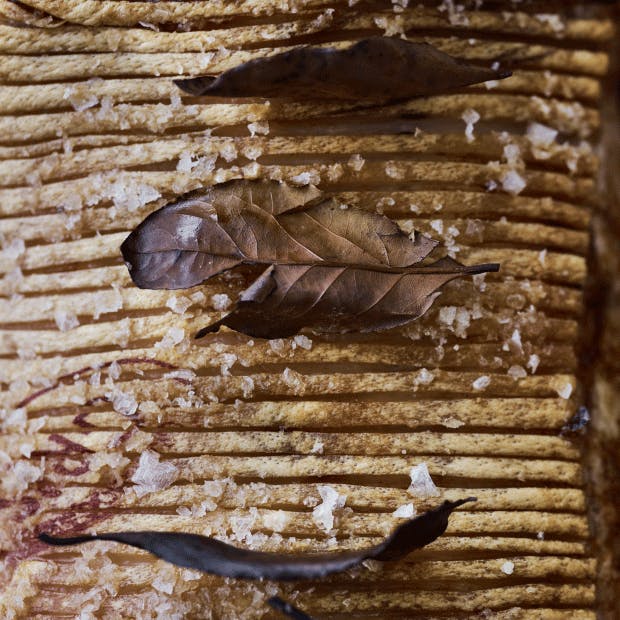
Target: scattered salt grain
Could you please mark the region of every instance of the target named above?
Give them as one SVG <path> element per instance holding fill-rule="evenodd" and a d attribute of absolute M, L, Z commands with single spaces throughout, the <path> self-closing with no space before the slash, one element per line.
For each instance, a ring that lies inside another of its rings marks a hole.
<path fill-rule="evenodd" d="M 311 449 L 311 453 L 316 454 L 323 454 L 324 449 L 324 445 L 322 441 L 320 439 L 316 439 L 312 448 Z"/>
<path fill-rule="evenodd" d="M 169 487 L 178 478 L 179 472 L 176 466 L 169 462 L 160 462 L 160 455 L 156 452 L 150 450 L 146 450 L 141 454 L 137 470 L 130 479 L 136 485 L 133 488 L 139 498 L 149 493 L 159 491 Z"/>
<path fill-rule="evenodd" d="M 466 123 L 465 134 L 467 142 L 472 142 L 475 140 L 474 133 L 474 126 L 481 118 L 479 113 L 473 109 L 469 108 L 462 113 L 461 119 Z"/>
<path fill-rule="evenodd" d="M 177 327 L 170 327 L 165 334 L 161 340 L 155 344 L 155 348 L 169 349 L 179 344 L 184 340 L 185 334 L 184 329 Z"/>
<path fill-rule="evenodd" d="M 530 368 L 532 374 L 536 373 L 536 371 L 539 365 L 540 361 L 540 357 L 536 354 L 531 354 L 529 357 L 527 364 L 527 367 Z"/>
<path fill-rule="evenodd" d="M 316 525 L 328 533 L 333 529 L 334 521 L 333 511 L 344 507 L 346 500 L 346 495 L 341 495 L 332 487 L 328 485 L 319 485 L 318 490 L 323 502 L 315 507 L 312 514 L 312 518 Z"/>
<path fill-rule="evenodd" d="M 516 380 L 524 378 L 527 376 L 527 372 L 522 366 L 518 365 L 513 365 L 508 369 L 507 374 Z"/>
<path fill-rule="evenodd" d="M 506 161 L 509 166 L 514 167 L 520 164 L 521 160 L 521 154 L 520 147 L 515 144 L 506 144 L 503 149 L 503 155 Z"/>
<path fill-rule="evenodd" d="M 116 312 L 122 309 L 123 305 L 123 300 L 119 290 L 115 288 L 109 291 L 98 291 L 94 297 L 94 308 L 93 317 L 96 321 L 103 314 Z"/>
<path fill-rule="evenodd" d="M 546 263 L 547 250 L 545 249 L 541 251 L 540 251 L 538 255 L 538 260 L 540 264 L 544 267 Z"/>
<path fill-rule="evenodd" d="M 230 163 L 231 162 L 236 159 L 238 155 L 237 150 L 235 146 L 232 142 L 226 142 L 220 147 L 219 152 L 220 156 L 224 158 L 226 162 Z"/>
<path fill-rule="evenodd" d="M 192 304 L 192 300 L 187 297 L 182 295 L 172 295 L 166 302 L 166 306 L 175 313 L 180 315 L 184 314 L 187 310 Z"/>
<path fill-rule="evenodd" d="M 542 124 L 534 122 L 529 122 L 527 129 L 527 138 L 533 146 L 540 147 L 548 147 L 554 142 L 558 134 L 558 131 L 552 128 Z"/>
<path fill-rule="evenodd" d="M 19 238 L 13 238 L 9 243 L 3 243 L 2 252 L 4 257 L 9 260 L 16 260 L 20 256 L 25 253 L 25 243 L 23 239 Z"/>
<path fill-rule="evenodd" d="M 56 310 L 54 314 L 54 319 L 56 324 L 58 328 L 61 332 L 65 332 L 70 330 L 76 327 L 80 324 L 75 314 L 71 313 L 61 310 Z"/>
<path fill-rule="evenodd" d="M 113 390 L 115 391 L 106 393 L 105 395 L 110 401 L 114 410 L 119 413 L 126 416 L 130 416 L 135 414 L 138 408 L 138 403 L 134 395 L 131 393 L 120 390 Z"/>
<path fill-rule="evenodd" d="M 395 162 L 389 161 L 385 166 L 385 171 L 388 177 L 394 179 L 399 180 L 404 178 L 404 171 L 402 167 L 397 165 Z"/>
<path fill-rule="evenodd" d="M 175 169 L 179 172 L 190 172 L 195 165 L 196 165 L 192 158 L 193 156 L 191 152 L 187 151 L 180 152 L 179 160 Z"/>
<path fill-rule="evenodd" d="M 414 379 L 414 384 L 417 385 L 421 384 L 422 385 L 426 385 L 431 384 L 434 379 L 434 374 L 426 369 L 427 368 L 422 368 L 416 375 Z"/>
<path fill-rule="evenodd" d="M 248 124 L 248 129 L 253 137 L 257 134 L 262 135 L 269 135 L 269 123 L 266 121 L 261 121 L 259 122 L 253 122 Z"/>
<path fill-rule="evenodd" d="M 511 575 L 513 573 L 514 569 L 514 563 L 510 561 L 507 561 L 502 564 L 501 569 L 502 572 L 507 575 Z"/>
<path fill-rule="evenodd" d="M 320 174 L 316 171 L 311 171 L 309 172 L 302 172 L 290 178 L 291 182 L 300 185 L 316 184 L 320 183 Z"/>
<path fill-rule="evenodd" d="M 439 496 L 440 492 L 434 483 L 431 477 L 426 463 L 424 462 L 411 468 L 410 473 L 411 483 L 408 488 L 408 492 L 413 495 L 421 498 L 434 497 Z"/>
<path fill-rule="evenodd" d="M 230 307 L 231 303 L 232 303 L 230 298 L 227 294 L 223 293 L 224 294 L 216 294 L 212 295 L 211 300 L 212 305 L 215 310 L 219 311 L 223 311 Z"/>
<path fill-rule="evenodd" d="M 400 506 L 392 513 L 394 517 L 401 518 L 405 518 L 409 519 L 413 517 L 416 513 L 413 503 L 409 503 Z"/>
<path fill-rule="evenodd" d="M 472 382 L 472 385 L 475 390 L 480 390 L 484 389 L 490 385 L 491 380 L 489 376 L 485 375 L 478 377 L 477 379 Z"/>
<path fill-rule="evenodd" d="M 347 162 L 347 164 L 353 171 L 358 172 L 362 169 L 365 164 L 365 159 L 359 154 L 352 154 Z"/>
<path fill-rule="evenodd" d="M 517 195 L 521 193 L 526 186 L 526 182 L 520 174 L 514 170 L 508 170 L 501 178 L 503 190 L 512 195 Z"/>
<path fill-rule="evenodd" d="M 293 339 L 292 346 L 291 344 L 293 350 L 298 347 L 302 348 L 306 350 L 311 350 L 313 345 L 312 340 L 304 335 L 296 335 Z"/>
<path fill-rule="evenodd" d="M 556 391 L 561 398 L 568 400 L 572 394 L 573 388 L 572 384 L 568 383 L 566 384 L 560 388 L 556 388 Z"/>

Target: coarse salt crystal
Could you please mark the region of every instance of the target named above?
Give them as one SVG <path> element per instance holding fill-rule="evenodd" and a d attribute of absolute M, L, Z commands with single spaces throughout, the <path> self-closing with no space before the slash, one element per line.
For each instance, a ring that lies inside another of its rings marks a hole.
<path fill-rule="evenodd" d="M 489 386 L 489 385 L 491 381 L 490 377 L 486 375 L 484 375 L 477 378 L 477 379 L 472 382 L 472 385 L 475 390 L 480 390 L 484 389 Z"/>
<path fill-rule="evenodd" d="M 131 478 L 135 485 L 133 488 L 139 498 L 149 493 L 159 491 L 169 487 L 178 478 L 179 472 L 177 467 L 173 464 L 169 462 L 160 462 L 160 454 L 147 449 L 141 454 L 138 467 Z"/>
<path fill-rule="evenodd" d="M 434 379 L 434 374 L 426 369 L 427 368 L 422 368 L 416 375 L 414 382 L 417 386 L 419 384 L 426 385 L 430 384 Z"/>
<path fill-rule="evenodd" d="M 514 170 L 510 170 L 503 174 L 502 181 L 502 186 L 503 190 L 512 195 L 517 195 L 523 191 L 526 186 L 526 182 L 520 174 Z"/>
<path fill-rule="evenodd" d="M 232 303 L 230 298 L 227 294 L 224 293 L 220 294 L 216 294 L 212 295 L 211 300 L 214 309 L 218 311 L 223 311 L 230 307 L 231 303 Z"/>
<path fill-rule="evenodd" d="M 385 171 L 388 177 L 399 180 L 404 178 L 404 171 L 402 167 L 397 165 L 395 162 L 389 161 L 385 166 Z"/>
<path fill-rule="evenodd" d="M 522 366 L 518 365 L 513 365 L 508 369 L 507 374 L 516 380 L 527 377 L 527 372 Z"/>
<path fill-rule="evenodd" d="M 183 315 L 192 304 L 192 300 L 187 297 L 182 295 L 173 295 L 166 300 L 166 305 L 172 312 Z"/>
<path fill-rule="evenodd" d="M 456 317 L 457 310 L 457 306 L 445 306 L 440 308 L 439 315 L 439 322 L 447 326 L 451 326 L 454 322 Z"/>
<path fill-rule="evenodd" d="M 538 259 L 540 264 L 544 267 L 546 263 L 547 250 L 545 249 L 541 251 L 540 251 L 538 255 Z"/>
<path fill-rule="evenodd" d="M 138 403 L 134 395 L 131 393 L 120 390 L 115 390 L 112 392 L 105 393 L 106 398 L 110 401 L 114 410 L 123 415 L 128 416 L 134 415 L 138 408 Z"/>
<path fill-rule="evenodd" d="M 570 397 L 572 393 L 573 389 L 572 383 L 568 383 L 566 384 L 560 388 L 556 388 L 556 391 L 561 398 L 568 400 Z"/>
<path fill-rule="evenodd" d="M 423 462 L 411 468 L 410 473 L 411 483 L 408 488 L 408 492 L 413 495 L 423 498 L 440 496 L 440 492 L 434 483 L 431 477 L 426 463 Z"/>
<path fill-rule="evenodd" d="M 507 575 L 511 575 L 514 571 L 514 563 L 510 561 L 507 561 L 502 564 L 501 569 L 502 572 Z"/>
<path fill-rule="evenodd" d="M 540 146 L 548 147 L 554 142 L 558 134 L 558 131 L 552 128 L 542 124 L 534 122 L 528 124 L 526 136 L 533 146 L 542 147 Z"/>
<path fill-rule="evenodd" d="M 93 317 L 96 321 L 103 314 L 116 312 L 122 309 L 123 305 L 123 300 L 120 291 L 114 287 L 111 291 L 101 291 L 97 293 L 94 298 L 94 308 Z"/>
<path fill-rule="evenodd" d="M 312 448 L 311 449 L 311 453 L 316 454 L 322 454 L 324 450 L 324 446 L 323 442 L 319 439 L 316 439 Z"/>
<path fill-rule="evenodd" d="M 365 159 L 359 154 L 352 154 L 346 164 L 354 171 L 359 172 L 364 167 L 365 163 Z"/>
<path fill-rule="evenodd" d="M 300 185 L 316 184 L 320 183 L 320 174 L 316 171 L 312 171 L 310 172 L 302 172 L 290 178 L 291 182 Z"/>
<path fill-rule="evenodd" d="M 536 371 L 539 365 L 540 361 L 540 357 L 536 354 L 531 354 L 529 357 L 527 364 L 527 367 L 530 368 L 532 374 L 536 373 Z"/>
<path fill-rule="evenodd" d="M 405 518 L 409 519 L 413 517 L 416 513 L 413 503 L 409 503 L 400 506 L 392 513 L 394 517 L 401 518 Z"/>
<path fill-rule="evenodd" d="M 247 127 L 251 134 L 253 136 L 257 134 L 261 135 L 265 135 L 269 134 L 269 123 L 266 121 L 255 122 L 249 123 Z"/>
<path fill-rule="evenodd" d="M 238 154 L 235 145 L 231 142 L 226 142 L 220 147 L 219 152 L 221 156 L 225 159 L 225 161 L 229 163 L 236 159 Z"/>
<path fill-rule="evenodd" d="M 476 110 L 469 108 L 463 112 L 461 118 L 466 124 L 465 133 L 467 142 L 472 142 L 475 140 L 474 133 L 474 126 L 480 119 L 480 114 Z"/>
<path fill-rule="evenodd" d="M 292 347 L 294 349 L 298 347 L 302 348 L 306 350 L 312 350 L 312 340 L 304 335 L 297 335 L 293 338 Z"/>
<path fill-rule="evenodd" d="M 10 260 L 15 260 L 21 255 L 25 253 L 25 243 L 23 239 L 19 238 L 14 238 L 8 243 L 3 243 L 2 250 L 4 257 Z"/>
<path fill-rule="evenodd" d="M 181 328 L 173 326 L 169 328 L 163 337 L 159 342 L 155 343 L 155 347 L 158 348 L 169 349 L 177 345 L 183 341 L 185 336 L 185 331 Z"/>
<path fill-rule="evenodd" d="M 346 499 L 346 495 L 341 495 L 332 487 L 328 485 L 319 485 L 318 490 L 323 502 L 315 507 L 312 513 L 312 518 L 316 525 L 327 532 L 329 532 L 333 529 L 334 521 L 333 511 L 341 508 L 345 505 Z"/>
<path fill-rule="evenodd" d="M 80 324 L 75 314 L 71 313 L 61 310 L 56 310 L 54 314 L 54 319 L 56 324 L 58 328 L 61 332 L 65 332 L 70 330 L 76 327 Z"/>
<path fill-rule="evenodd" d="M 505 159 L 509 166 L 513 167 L 519 164 L 521 160 L 521 154 L 519 146 L 515 144 L 506 144 L 503 149 L 503 154 Z"/>

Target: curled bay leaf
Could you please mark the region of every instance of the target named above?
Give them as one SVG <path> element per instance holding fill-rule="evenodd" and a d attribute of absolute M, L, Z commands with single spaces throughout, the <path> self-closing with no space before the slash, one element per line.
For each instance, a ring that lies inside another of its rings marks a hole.
<path fill-rule="evenodd" d="M 58 546 L 74 545 L 97 540 L 115 541 L 145 550 L 162 559 L 178 566 L 195 569 L 208 573 L 232 578 L 292 581 L 307 579 L 316 579 L 357 566 L 365 560 L 392 561 L 400 559 L 412 551 L 430 544 L 445 532 L 450 514 L 458 507 L 477 498 L 470 497 L 455 501 L 444 501 L 440 506 L 414 518 L 399 526 L 384 541 L 368 549 L 315 554 L 282 554 L 241 549 L 215 539 L 199 535 L 174 532 L 161 532 L 149 531 L 109 533 L 59 538 L 41 532 L 39 539 L 48 544 Z"/>
<path fill-rule="evenodd" d="M 324 332 L 367 332 L 389 329 L 410 322 L 425 313 L 439 294 L 436 290 L 449 281 L 463 275 L 498 270 L 498 265 L 486 264 L 467 267 L 447 257 L 427 266 L 410 268 L 380 270 L 348 266 L 339 267 L 316 265 L 276 265 L 269 268 L 243 293 L 233 310 L 223 318 L 199 331 L 196 338 L 218 330 L 222 325 L 253 337 L 273 339 L 289 337 L 308 327 Z"/>
<path fill-rule="evenodd" d="M 300 47 L 281 53 L 248 61 L 223 73 L 218 77 L 200 77 L 174 81 L 182 90 L 190 94 L 224 97 L 280 97 L 304 99 L 319 99 L 392 101 L 441 93 L 468 85 L 508 77 L 511 73 L 479 66 L 454 58 L 426 43 L 414 43 L 398 38 L 376 36 L 361 40 L 344 49 L 308 46 Z"/>

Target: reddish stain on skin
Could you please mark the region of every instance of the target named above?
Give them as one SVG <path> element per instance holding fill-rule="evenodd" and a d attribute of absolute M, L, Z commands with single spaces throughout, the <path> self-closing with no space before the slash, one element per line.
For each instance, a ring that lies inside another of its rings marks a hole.
<path fill-rule="evenodd" d="M 59 434 L 54 433 L 49 435 L 49 439 L 54 442 L 59 444 L 65 448 L 60 452 L 65 453 L 93 453 L 93 450 L 87 448 Z"/>
<path fill-rule="evenodd" d="M 51 463 L 51 467 L 54 472 L 58 474 L 70 476 L 78 476 L 87 473 L 89 470 L 89 464 L 86 462 L 84 462 L 73 469 L 69 469 L 65 466 L 64 462 L 55 462 Z"/>
<path fill-rule="evenodd" d="M 96 367 L 90 366 L 60 376 L 54 384 L 31 394 L 16 404 L 16 408 L 24 407 L 43 395 L 59 387 L 65 381 L 69 379 L 76 380 L 95 371 L 108 368 L 114 363 L 121 365 L 142 364 L 150 364 L 162 368 L 171 370 L 175 370 L 180 367 L 154 358 L 121 358 L 121 359 L 108 362 Z M 184 384 L 190 384 L 188 380 L 180 378 L 176 378 L 176 380 Z"/>
<path fill-rule="evenodd" d="M 83 412 L 77 415 L 73 419 L 73 424 L 82 428 L 95 428 L 95 426 L 86 420 L 87 416 L 92 412 Z"/>

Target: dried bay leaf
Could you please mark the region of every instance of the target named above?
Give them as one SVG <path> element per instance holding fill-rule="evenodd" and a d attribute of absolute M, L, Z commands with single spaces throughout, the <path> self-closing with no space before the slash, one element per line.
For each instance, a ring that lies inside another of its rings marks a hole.
<path fill-rule="evenodd" d="M 428 44 L 411 42 L 396 38 L 374 36 L 360 41 L 343 50 L 310 46 L 300 47 L 275 55 L 251 60 L 223 73 L 218 77 L 201 77 L 174 81 L 180 88 L 189 94 L 225 97 L 281 97 L 303 99 L 323 99 L 391 101 L 441 93 L 464 86 L 508 77 L 510 72 L 493 70 L 456 59 Z"/>
<path fill-rule="evenodd" d="M 240 264 L 314 264 L 319 263 L 406 266 L 420 262 L 438 243 L 420 234 L 413 242 L 390 218 L 357 209 L 342 209 L 332 200 L 318 201 L 322 194 L 313 186 L 295 188 L 279 182 L 234 180 L 192 194 L 151 214 L 123 242 L 121 250 L 134 282 L 141 288 L 179 289 L 197 285 L 211 277 Z"/>
<path fill-rule="evenodd" d="M 149 531 L 137 532 L 125 532 L 58 538 L 41 532 L 39 540 L 54 546 L 66 546 L 97 540 L 115 541 L 145 550 L 164 560 L 176 565 L 226 577 L 245 579 L 261 579 L 291 581 L 320 578 L 355 567 L 365 560 L 394 561 L 402 558 L 414 550 L 430 544 L 445 532 L 450 514 L 458 507 L 477 498 L 471 497 L 456 501 L 445 501 L 438 507 L 414 518 L 399 526 L 384 541 L 368 549 L 317 554 L 282 554 L 241 549 L 215 539 L 193 534 Z"/>
<path fill-rule="evenodd" d="M 121 249 L 133 280 L 141 288 L 188 288 L 241 264 L 270 266 L 241 296 L 232 312 L 219 321 L 198 331 L 197 338 L 216 330 L 223 325 L 254 337 L 279 338 L 293 335 L 306 326 L 323 331 L 374 331 L 398 326 L 419 317 L 429 308 L 443 284 L 459 276 L 499 270 L 496 264 L 467 267 L 447 257 L 430 265 L 420 264 L 438 243 L 419 233 L 412 240 L 389 217 L 353 208 L 342 208 L 332 199 L 322 200 L 321 192 L 312 186 L 293 188 L 279 182 L 236 180 L 194 193 L 151 214 L 123 242 Z"/>

